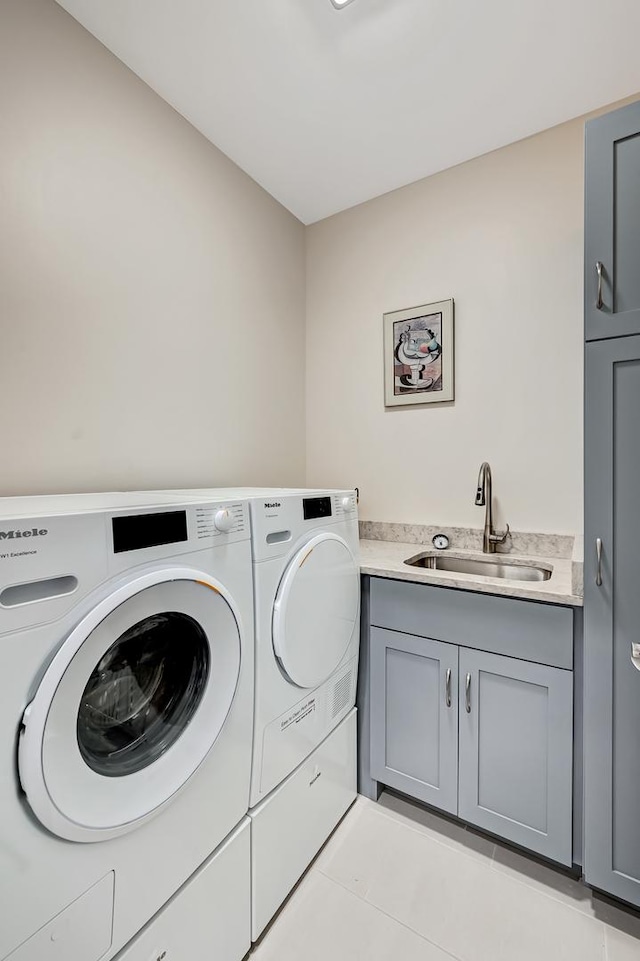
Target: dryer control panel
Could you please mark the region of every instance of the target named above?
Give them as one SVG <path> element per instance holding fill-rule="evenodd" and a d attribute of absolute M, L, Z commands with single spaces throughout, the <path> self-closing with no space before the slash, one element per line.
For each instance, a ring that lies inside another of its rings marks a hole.
<path fill-rule="evenodd" d="M 266 560 L 287 554 L 300 538 L 324 530 L 334 530 L 336 526 L 341 528 L 340 535 L 345 538 L 355 553 L 358 547 L 358 528 L 357 499 L 355 491 L 342 491 L 276 492 L 263 497 L 252 497 L 250 504 L 253 534 L 252 546 L 254 561 Z"/>
<path fill-rule="evenodd" d="M 317 497 L 306 497 L 302 499 L 303 511 L 303 516 L 305 520 L 321 518 L 327 518 L 332 516 L 332 505 L 330 496 L 319 496 Z"/>
<path fill-rule="evenodd" d="M 346 516 L 356 511 L 357 503 L 357 496 L 355 492 L 340 492 L 321 496 L 303 497 L 302 502 L 304 520 L 310 520 Z"/>

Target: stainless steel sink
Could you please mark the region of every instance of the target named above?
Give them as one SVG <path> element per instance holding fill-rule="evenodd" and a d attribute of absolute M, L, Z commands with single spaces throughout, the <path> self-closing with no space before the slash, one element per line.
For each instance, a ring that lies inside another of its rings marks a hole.
<path fill-rule="evenodd" d="M 437 570 L 496 578 L 515 581 L 532 581 L 536 582 L 549 580 L 553 571 L 547 567 L 529 564 L 514 559 L 508 560 L 497 559 L 494 555 L 490 558 L 469 558 L 423 552 L 404 561 L 406 565 L 432 570 Z"/>

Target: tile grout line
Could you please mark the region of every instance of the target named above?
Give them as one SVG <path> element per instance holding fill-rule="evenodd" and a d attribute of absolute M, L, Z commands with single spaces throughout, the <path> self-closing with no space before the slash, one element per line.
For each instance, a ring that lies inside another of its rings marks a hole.
<path fill-rule="evenodd" d="M 466 961 L 453 953 L 438 942 L 432 940 L 403 921 L 385 910 L 367 898 L 368 885 L 364 895 L 350 888 L 340 880 L 329 875 L 321 867 L 315 866 L 314 869 L 326 879 L 339 887 L 347 893 L 361 901 L 392 921 L 398 924 L 416 936 L 444 953 L 455 961 Z M 607 933 L 607 923 L 571 908 L 554 898 L 549 899 L 573 911 L 587 920 L 596 922 L 602 929 L 602 961 L 609 961 L 609 953 Z M 531 890 L 531 886 L 523 885 Z"/>
<path fill-rule="evenodd" d="M 422 829 L 419 825 L 415 826 L 406 822 L 405 817 L 389 811 L 370 799 L 364 798 L 366 803 L 361 805 L 362 810 L 374 810 L 386 819 L 441 846 L 446 849 L 470 859 L 476 863 L 484 864 L 490 870 L 494 871 L 506 882 L 512 881 L 521 887 L 539 894 L 559 906 L 599 926 L 604 949 L 603 961 L 607 961 L 606 929 L 607 923 L 535 885 L 529 883 L 509 871 L 502 871 L 496 864 L 497 843 L 493 843 L 491 849 L 491 858 L 487 855 L 468 853 L 460 841 L 458 847 L 433 836 L 429 828 Z M 368 884 L 364 896 L 350 888 L 341 881 L 327 873 L 328 869 L 316 865 L 316 869 L 326 878 L 398 923 L 441 950 L 446 950 L 440 945 L 430 940 L 368 900 L 369 885 Z"/>
<path fill-rule="evenodd" d="M 580 915 L 605 927 L 607 923 L 565 901 L 560 897 L 522 879 L 511 872 L 502 870 L 496 866 L 496 854 L 499 847 L 498 843 L 492 843 L 491 856 L 479 853 L 473 854 L 465 850 L 462 842 L 457 843 L 461 846 L 457 847 L 426 832 L 432 829 L 421 830 L 419 826 L 414 827 L 412 824 L 400 819 L 403 815 L 396 816 L 396 812 L 392 812 L 370 799 L 364 798 L 369 803 L 362 807 L 374 806 L 373 809 L 389 819 L 449 849 L 480 862 L 488 861 L 490 869 L 495 871 L 502 877 L 512 881 L 538 893 Z M 462 831 L 467 831 L 467 827 L 460 825 Z M 518 869 L 513 869 L 514 873 Z"/>
<path fill-rule="evenodd" d="M 394 916 L 357 893 L 338 880 L 329 876 L 319 867 L 312 869 L 318 871 L 327 880 L 337 886 L 348 894 L 358 899 L 372 909 L 409 932 L 419 939 L 443 952 L 448 957 L 455 961 L 465 961 L 457 955 L 455 955 L 438 943 L 429 939 L 409 925 Z"/>
<path fill-rule="evenodd" d="M 550 901 L 585 919 L 599 926 L 603 944 L 603 961 L 609 961 L 609 950 L 607 932 L 609 927 L 615 929 L 615 925 L 611 925 L 565 900 L 557 894 L 544 889 L 544 881 L 534 885 L 518 875 L 518 869 L 502 870 L 496 857 L 497 851 L 503 847 L 496 842 L 491 844 L 491 855 L 466 850 L 462 841 L 442 840 L 434 829 L 418 823 L 412 823 L 409 817 L 389 809 L 362 795 L 358 795 L 357 802 L 351 810 L 371 811 L 379 814 L 387 820 L 445 848 L 455 854 L 459 854 L 477 863 L 486 864 L 504 880 L 514 882 L 523 888 L 541 895 Z M 406 924 L 369 901 L 367 897 L 368 885 L 364 896 L 329 874 L 330 867 L 324 868 L 316 865 L 315 869 L 323 876 L 384 915 L 453 957 L 446 949 L 425 937 Z M 465 833 L 469 827 L 461 824 L 459 829 Z M 508 851 L 512 849 L 504 847 Z"/>

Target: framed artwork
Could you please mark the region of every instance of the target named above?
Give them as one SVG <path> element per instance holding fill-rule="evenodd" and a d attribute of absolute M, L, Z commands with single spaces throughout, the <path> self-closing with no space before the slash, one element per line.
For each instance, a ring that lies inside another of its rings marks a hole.
<path fill-rule="evenodd" d="M 385 406 L 389 407 L 454 401 L 454 300 L 449 300 L 384 314 L 384 360 Z"/>

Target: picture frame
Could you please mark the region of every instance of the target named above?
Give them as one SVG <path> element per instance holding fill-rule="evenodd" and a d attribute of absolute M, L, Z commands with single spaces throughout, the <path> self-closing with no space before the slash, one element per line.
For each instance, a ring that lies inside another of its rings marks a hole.
<path fill-rule="evenodd" d="M 454 299 L 442 301 L 407 309 L 383 313 L 384 381 L 385 407 L 393 407 L 450 402 L 455 398 L 454 381 Z"/>

